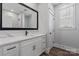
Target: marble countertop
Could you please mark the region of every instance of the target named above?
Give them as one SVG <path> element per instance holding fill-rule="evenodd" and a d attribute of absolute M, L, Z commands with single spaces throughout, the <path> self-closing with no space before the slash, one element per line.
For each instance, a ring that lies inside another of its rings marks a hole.
<path fill-rule="evenodd" d="M 1 46 L 12 43 L 17 42 L 19 42 L 25 40 L 29 40 L 29 39 L 41 36 L 46 35 L 44 34 L 36 34 L 32 35 L 26 35 L 28 36 L 25 35 L 21 36 L 23 35 L 19 36 L 7 37 L 0 37 L 0 46 Z"/>

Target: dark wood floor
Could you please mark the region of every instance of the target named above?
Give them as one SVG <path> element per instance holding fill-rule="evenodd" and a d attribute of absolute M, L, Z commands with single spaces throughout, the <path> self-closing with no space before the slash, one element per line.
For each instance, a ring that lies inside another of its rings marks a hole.
<path fill-rule="evenodd" d="M 66 50 L 55 47 L 53 47 L 50 51 L 49 55 L 48 55 L 44 53 L 43 56 L 79 56 L 79 54 L 78 53 L 74 53 L 69 51 L 66 51 Z"/>

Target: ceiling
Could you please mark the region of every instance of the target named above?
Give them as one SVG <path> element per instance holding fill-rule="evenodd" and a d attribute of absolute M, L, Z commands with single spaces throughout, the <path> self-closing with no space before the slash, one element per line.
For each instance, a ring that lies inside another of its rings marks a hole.
<path fill-rule="evenodd" d="M 51 3 L 55 6 L 62 4 L 63 3 Z"/>

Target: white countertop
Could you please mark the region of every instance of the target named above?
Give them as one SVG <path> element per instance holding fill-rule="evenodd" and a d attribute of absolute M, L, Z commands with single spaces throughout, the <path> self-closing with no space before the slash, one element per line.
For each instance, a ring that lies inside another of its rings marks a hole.
<path fill-rule="evenodd" d="M 28 40 L 32 38 L 45 35 L 46 34 L 35 34 L 37 35 L 33 34 L 35 35 L 29 35 L 25 36 L 27 35 L 20 36 L 8 37 L 0 37 L 0 46 L 1 46 L 12 43 L 21 41 L 26 40 Z"/>

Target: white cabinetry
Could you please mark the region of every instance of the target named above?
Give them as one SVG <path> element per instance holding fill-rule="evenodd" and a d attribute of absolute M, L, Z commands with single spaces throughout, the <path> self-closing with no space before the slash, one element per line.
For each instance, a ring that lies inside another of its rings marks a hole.
<path fill-rule="evenodd" d="M 2 56 L 2 48 L 0 48 L 0 56 Z"/>
<path fill-rule="evenodd" d="M 3 56 L 1 55 L 6 56 L 20 56 L 18 55 L 23 56 L 36 56 L 40 55 L 45 51 L 46 47 L 46 35 L 42 35 L 44 36 L 39 36 L 31 38 L 27 40 L 22 41 L 15 43 L 8 44 L 4 46 L 0 47 L 0 56 Z"/>
<path fill-rule="evenodd" d="M 41 45 L 41 51 L 44 52 L 46 48 L 46 36 L 42 36 Z"/>
<path fill-rule="evenodd" d="M 34 43 L 35 48 L 34 53 L 35 57 L 36 56 L 41 54 L 41 37 L 39 37 L 35 38 L 36 41 Z"/>
<path fill-rule="evenodd" d="M 21 43 L 20 51 L 20 55 L 23 56 L 32 56 L 33 54 L 33 50 L 32 52 L 33 48 L 32 49 L 33 45 L 32 46 L 33 42 L 28 41 L 25 41 Z"/>
<path fill-rule="evenodd" d="M 8 45 L 4 47 L 3 48 L 3 55 L 6 56 L 18 56 L 19 54 L 19 44 L 11 44 L 9 45 Z"/>
<path fill-rule="evenodd" d="M 21 56 L 31 56 L 35 55 L 35 56 L 40 54 L 41 50 L 41 38 L 40 37 L 38 38 L 30 39 L 30 40 L 22 42 L 21 45 L 20 49 L 21 47 Z"/>

